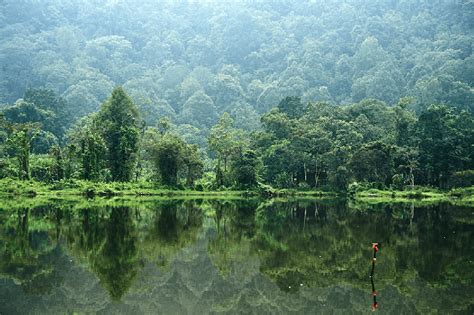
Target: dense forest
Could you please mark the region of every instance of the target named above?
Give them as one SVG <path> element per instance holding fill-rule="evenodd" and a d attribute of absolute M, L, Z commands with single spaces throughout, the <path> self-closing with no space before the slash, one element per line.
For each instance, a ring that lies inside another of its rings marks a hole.
<path fill-rule="evenodd" d="M 365 187 L 402 189 L 422 185 L 444 188 L 474 185 L 474 63 L 473 54 L 474 1 L 432 1 L 334 0 L 303 2 L 277 1 L 139 1 L 68 1 L 67 0 L 0 2 L 0 66 L 0 178 L 33 179 L 50 183 L 69 179 L 128 182 L 148 181 L 171 187 L 188 187 L 200 190 L 264 187 L 337 190 L 343 191 Z"/>

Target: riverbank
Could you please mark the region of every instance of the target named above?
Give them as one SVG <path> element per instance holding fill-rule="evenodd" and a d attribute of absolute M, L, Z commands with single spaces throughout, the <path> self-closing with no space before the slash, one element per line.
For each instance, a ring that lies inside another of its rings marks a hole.
<path fill-rule="evenodd" d="M 400 202 L 404 203 L 409 202 L 416 202 L 433 203 L 437 202 L 448 201 L 452 203 L 474 206 L 474 186 L 469 187 L 452 189 L 448 191 L 443 191 L 427 187 L 418 187 L 413 190 L 387 190 L 371 189 L 357 192 L 353 194 L 352 198 L 359 201 L 369 203 L 387 203 Z"/>
<path fill-rule="evenodd" d="M 161 186 L 155 184 L 150 182 L 131 182 L 123 183 L 117 182 L 105 183 L 101 183 L 79 180 L 70 180 L 49 184 L 31 180 L 27 181 L 23 181 L 11 179 L 0 179 L 0 195 L 7 196 L 23 196 L 30 197 L 43 196 L 58 197 L 73 196 L 96 197 L 118 197 L 122 196 L 127 197 L 143 197 L 147 196 L 168 197 L 213 197 L 276 197 L 290 196 L 313 197 L 336 197 L 337 193 L 311 190 L 312 191 L 302 191 L 287 189 L 266 189 L 242 190 L 222 190 L 204 191 L 185 189 L 179 189 Z"/>
<path fill-rule="evenodd" d="M 23 181 L 11 179 L 0 179 L 0 196 L 46 197 L 55 198 L 78 197 L 141 197 L 196 198 L 200 197 L 231 198 L 250 198 L 254 197 L 275 198 L 281 197 L 316 198 L 334 198 L 339 197 L 351 199 L 366 203 L 421 202 L 436 202 L 447 201 L 474 206 L 474 187 L 459 188 L 448 191 L 442 191 L 425 187 L 418 187 L 414 190 L 386 190 L 372 189 L 360 191 L 350 194 L 342 194 L 333 192 L 310 190 L 277 189 L 266 186 L 262 188 L 253 190 L 225 190 L 203 191 L 184 189 L 174 189 L 157 185 L 150 182 L 139 182 L 121 183 L 117 182 L 107 183 L 101 183 L 79 180 L 68 180 L 50 184 L 34 181 Z"/>

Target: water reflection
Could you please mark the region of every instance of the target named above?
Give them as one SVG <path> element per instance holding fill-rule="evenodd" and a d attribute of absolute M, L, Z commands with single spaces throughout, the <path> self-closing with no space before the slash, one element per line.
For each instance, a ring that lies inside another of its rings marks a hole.
<path fill-rule="evenodd" d="M 388 312 L 426 312 L 431 309 L 467 312 L 473 311 L 474 248 L 471 241 L 473 232 L 473 209 L 442 204 L 420 207 L 413 204 L 363 206 L 335 200 L 321 201 L 296 200 L 292 201 L 224 200 L 161 200 L 150 202 L 114 202 L 87 204 L 54 202 L 15 208 L 0 209 L 0 277 L 14 282 L 0 282 L 0 296 L 6 296 L 17 287 L 21 287 L 24 297 L 35 296 L 43 302 L 58 294 L 57 288 L 72 286 L 68 270 L 74 268 L 93 275 L 101 288 L 106 290 L 111 303 L 122 305 L 154 303 L 146 295 L 162 292 L 158 288 L 164 282 L 171 283 L 175 294 L 183 298 L 168 304 L 182 303 L 182 310 L 193 310 L 192 303 L 202 303 L 203 310 L 238 310 L 252 305 L 241 301 L 262 295 L 262 301 L 255 304 L 267 311 L 285 313 L 291 303 L 299 303 L 297 311 L 335 309 L 365 311 L 371 299 L 370 268 L 371 242 L 383 242 L 383 254 L 377 261 L 377 286 L 381 308 Z M 5 299 L 3 312 L 20 312 L 17 306 Z M 272 305 L 264 302 L 269 295 L 275 299 Z"/>
<path fill-rule="evenodd" d="M 56 265 L 57 247 L 53 244 L 49 242 L 48 235 L 42 228 L 49 224 L 32 219 L 28 208 L 19 208 L 9 214 L 8 220 L 3 222 L 0 227 L 0 240 L 1 244 L 0 269 L 1 274 L 9 275 L 17 281 L 23 288 L 25 292 L 32 294 L 42 294 L 49 293 L 52 287 L 58 284 L 61 280 L 60 276 L 56 271 Z"/>
<path fill-rule="evenodd" d="M 132 210 L 128 207 L 107 207 L 105 211 L 108 218 L 104 227 L 105 231 L 105 236 L 103 240 L 97 240 L 98 242 L 94 244 L 92 253 L 90 253 L 90 258 L 92 269 L 97 275 L 106 289 L 109 291 L 111 297 L 116 300 L 121 298 L 123 294 L 127 291 L 136 275 L 139 266 L 137 242 L 137 234 L 136 227 L 132 218 Z"/>
<path fill-rule="evenodd" d="M 146 227 L 145 232 L 146 235 L 143 242 L 143 254 L 146 258 L 161 267 L 166 267 L 174 255 L 181 249 L 188 245 L 193 244 L 196 240 L 198 232 L 201 229 L 203 221 L 203 212 L 195 203 L 172 200 L 158 203 L 154 205 L 155 208 L 149 220 L 149 224 L 144 223 Z"/>

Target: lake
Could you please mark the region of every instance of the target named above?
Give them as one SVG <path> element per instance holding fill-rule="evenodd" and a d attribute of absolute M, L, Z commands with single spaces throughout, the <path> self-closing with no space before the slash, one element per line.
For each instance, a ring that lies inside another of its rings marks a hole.
<path fill-rule="evenodd" d="M 377 293 L 378 311 L 384 314 L 414 314 L 418 313 L 469 314 L 474 313 L 474 208 L 450 205 L 446 203 L 423 205 L 412 203 L 372 205 L 343 200 L 310 200 L 205 199 L 197 200 L 147 199 L 48 200 L 36 199 L 0 200 L 0 314 L 54 314 L 77 313 L 126 314 L 205 314 L 209 313 L 304 314 L 364 314 L 370 312 L 373 301 L 370 275 L 372 266 L 373 242 L 380 242 L 373 278 Z"/>

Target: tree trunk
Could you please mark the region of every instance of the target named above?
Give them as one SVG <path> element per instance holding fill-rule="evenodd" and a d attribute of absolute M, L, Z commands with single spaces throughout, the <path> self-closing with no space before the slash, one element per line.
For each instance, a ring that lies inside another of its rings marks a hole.
<path fill-rule="evenodd" d="M 307 171 L 306 164 L 304 161 L 303 165 L 304 171 L 304 180 L 307 184 Z"/>
<path fill-rule="evenodd" d="M 317 160 L 315 160 L 315 172 L 314 176 L 315 184 L 315 188 L 319 187 L 318 186 L 318 171 Z"/>
<path fill-rule="evenodd" d="M 192 167 L 190 166 L 188 166 L 187 177 L 186 181 L 186 185 L 190 187 L 190 185 L 191 187 L 193 182 L 192 177 Z"/>
<path fill-rule="evenodd" d="M 216 182 L 218 186 L 218 187 L 222 186 L 223 182 L 223 175 L 221 169 L 221 160 L 219 157 L 218 159 L 216 173 Z"/>

